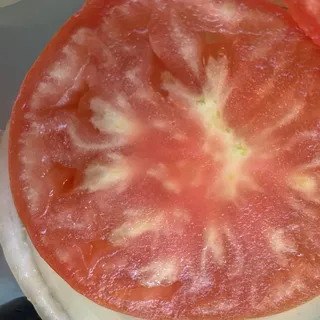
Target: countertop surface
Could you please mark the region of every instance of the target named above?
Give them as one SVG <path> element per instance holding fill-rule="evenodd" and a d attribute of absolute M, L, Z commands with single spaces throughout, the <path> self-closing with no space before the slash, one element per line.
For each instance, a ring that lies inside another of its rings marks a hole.
<path fill-rule="evenodd" d="M 39 54 L 54 34 L 68 18 L 73 13 L 80 7 L 84 0 L 21 0 L 21 1 L 8 7 L 0 8 L 0 129 L 4 129 L 7 122 L 10 116 L 11 109 L 23 78 Z M 0 247 L 0 305 L 22 294 L 9 269 L 5 262 L 2 252 Z"/>

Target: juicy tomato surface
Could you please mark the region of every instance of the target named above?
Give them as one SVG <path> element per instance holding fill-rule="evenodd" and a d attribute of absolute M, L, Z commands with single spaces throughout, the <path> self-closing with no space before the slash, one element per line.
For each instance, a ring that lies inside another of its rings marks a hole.
<path fill-rule="evenodd" d="M 284 0 L 287 5 L 290 12 L 293 17 L 297 22 L 302 29 L 306 32 L 306 34 L 312 38 L 316 44 L 320 45 L 320 0 Z"/>
<path fill-rule="evenodd" d="M 61 30 L 50 43 L 26 77 L 13 110 L 10 135 L 10 168 L 11 186 L 16 208 L 37 250 L 50 266 L 77 291 L 100 305 L 139 317 L 150 319 L 241 319 L 274 314 L 302 304 L 320 294 L 320 108 L 320 49 L 296 27 L 295 23 L 284 9 L 262 0 L 124 0 L 120 1 L 90 0 Z"/>

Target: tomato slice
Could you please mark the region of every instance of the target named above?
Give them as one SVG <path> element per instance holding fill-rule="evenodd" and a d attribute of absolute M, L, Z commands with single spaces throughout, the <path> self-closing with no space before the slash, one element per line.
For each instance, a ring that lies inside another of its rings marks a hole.
<path fill-rule="evenodd" d="M 312 38 L 316 44 L 320 45 L 320 2 L 317 0 L 284 0 L 292 16 L 296 20 L 300 27 L 304 30 L 306 34 Z"/>
<path fill-rule="evenodd" d="M 277 313 L 306 302 L 320 294 L 320 143 L 320 90 L 320 49 L 297 29 L 289 14 L 279 7 L 261 0 L 170 0 L 160 1 L 152 0 L 118 1 L 90 0 L 61 30 L 50 43 L 26 77 L 13 110 L 10 137 L 10 172 L 12 192 L 17 210 L 36 248 L 49 265 L 77 291 L 100 305 L 139 317 L 151 319 L 219 319 L 250 318 Z"/>

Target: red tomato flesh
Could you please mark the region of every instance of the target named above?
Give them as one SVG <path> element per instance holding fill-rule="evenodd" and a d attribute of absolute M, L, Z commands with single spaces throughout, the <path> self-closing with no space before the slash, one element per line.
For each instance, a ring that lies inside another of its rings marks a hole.
<path fill-rule="evenodd" d="M 316 44 L 320 45 L 320 0 L 284 0 L 288 7 L 289 11 L 293 17 L 297 22 L 301 28 L 305 31 L 305 33 L 313 39 Z"/>
<path fill-rule="evenodd" d="M 13 110 L 10 137 L 10 167 L 11 187 L 17 211 L 39 253 L 54 270 L 77 291 L 100 305 L 139 317 L 150 319 L 241 319 L 274 314 L 302 304 L 320 294 L 320 125 L 320 50 L 301 32 L 285 10 L 262 0 L 192 0 L 158 1 L 154 0 L 118 1 L 91 0 L 66 24 L 50 43 L 26 77 Z"/>

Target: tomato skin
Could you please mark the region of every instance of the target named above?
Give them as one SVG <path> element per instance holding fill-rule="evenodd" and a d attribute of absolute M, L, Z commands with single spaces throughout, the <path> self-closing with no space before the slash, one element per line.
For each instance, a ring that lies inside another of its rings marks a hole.
<path fill-rule="evenodd" d="M 284 0 L 291 14 L 294 19 L 298 24 L 303 31 L 310 37 L 311 37 L 316 44 L 320 45 L 320 2 L 316 0 Z"/>

